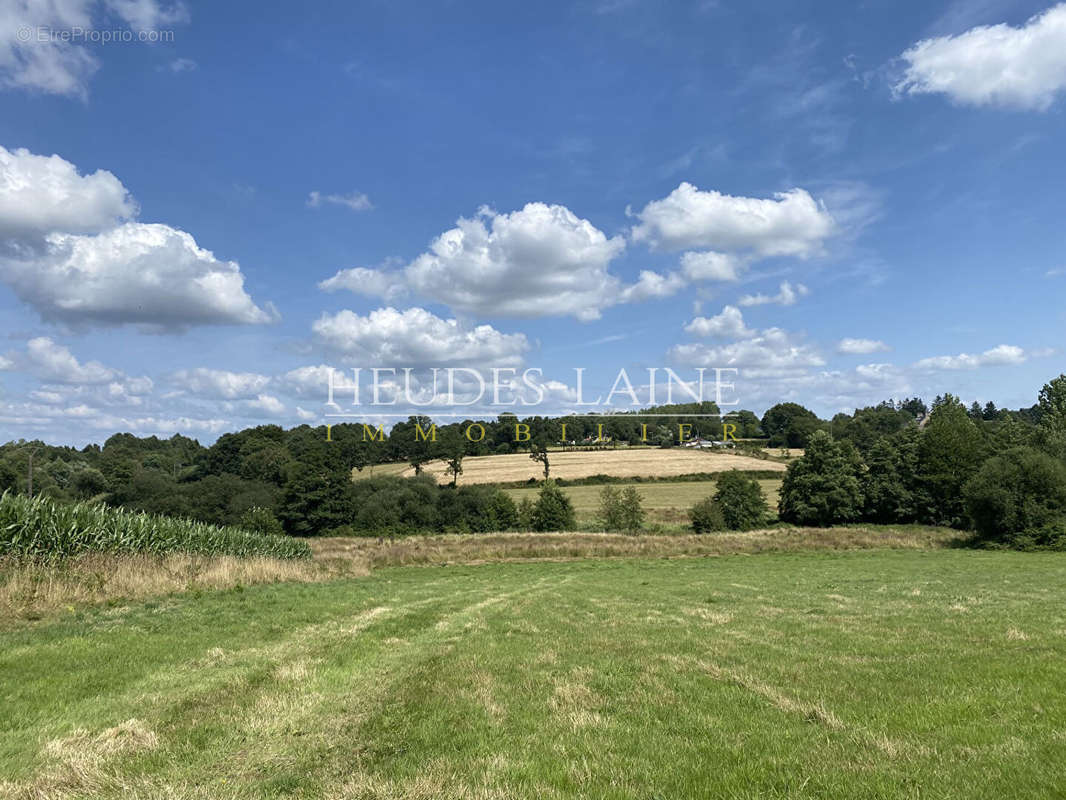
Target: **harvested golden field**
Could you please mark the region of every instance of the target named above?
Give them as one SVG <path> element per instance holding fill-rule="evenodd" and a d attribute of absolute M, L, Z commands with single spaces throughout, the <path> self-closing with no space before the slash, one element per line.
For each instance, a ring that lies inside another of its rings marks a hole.
<path fill-rule="evenodd" d="M 618 477 L 663 477 L 699 473 L 710 473 L 734 470 L 785 471 L 785 464 L 737 454 L 672 448 L 668 449 L 647 449 L 555 452 L 551 454 L 551 478 L 576 479 L 602 474 Z M 530 459 L 528 453 L 464 458 L 459 484 L 507 483 L 543 478 L 543 467 Z M 444 462 L 436 461 L 426 465 L 425 472 L 436 476 L 440 483 L 450 482 L 451 476 L 446 474 Z M 401 474 L 408 477 L 414 475 L 414 470 L 410 467 Z"/>

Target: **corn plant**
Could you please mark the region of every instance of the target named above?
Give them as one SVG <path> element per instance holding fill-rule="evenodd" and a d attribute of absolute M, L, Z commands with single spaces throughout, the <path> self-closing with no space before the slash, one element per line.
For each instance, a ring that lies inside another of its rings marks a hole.
<path fill-rule="evenodd" d="M 230 527 L 221 527 L 200 522 L 87 504 L 62 504 L 43 497 L 31 498 L 6 492 L 0 498 L 0 556 L 37 559 L 60 559 L 84 552 L 143 553 L 157 554 L 184 552 L 206 555 L 261 556 L 286 559 L 309 558 L 311 553 L 307 543 L 284 536 L 268 536 Z"/>

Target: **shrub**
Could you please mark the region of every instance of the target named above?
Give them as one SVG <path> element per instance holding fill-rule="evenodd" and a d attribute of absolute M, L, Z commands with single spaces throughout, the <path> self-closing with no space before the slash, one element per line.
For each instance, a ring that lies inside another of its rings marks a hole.
<path fill-rule="evenodd" d="M 725 525 L 729 530 L 749 530 L 764 526 L 770 513 L 761 489 L 757 481 L 738 472 L 730 471 L 722 474 L 717 481 L 717 489 L 713 499 L 721 514 Z"/>
<path fill-rule="evenodd" d="M 1055 525 L 1061 530 L 1066 514 L 1066 466 L 1051 456 L 1023 446 L 989 459 L 966 485 L 963 491 L 966 509 L 979 536 L 987 540 L 1008 543 L 1020 535 L 1036 535 L 1036 531 L 1043 531 L 1037 538 L 1048 540 L 1057 538 Z"/>
<path fill-rule="evenodd" d="M 521 530 L 533 530 L 533 525 L 534 503 L 529 497 L 524 497 L 519 504 L 517 508 L 517 527 Z"/>
<path fill-rule="evenodd" d="M 617 486 L 608 484 L 603 487 L 600 492 L 600 506 L 598 518 L 605 531 L 620 531 L 635 532 L 640 530 L 644 522 L 645 514 L 642 504 L 642 497 L 633 485 L 620 490 Z"/>
<path fill-rule="evenodd" d="M 694 505 L 690 512 L 690 518 L 694 532 L 699 534 L 711 532 L 723 531 L 727 529 L 724 516 L 720 507 L 715 501 L 713 497 L 708 497 Z"/>
<path fill-rule="evenodd" d="M 802 525 L 827 526 L 856 520 L 861 516 L 862 496 L 859 478 L 861 463 L 853 446 L 848 443 L 835 442 L 825 431 L 816 431 L 810 438 L 804 456 L 789 465 L 780 493 L 779 513 L 782 520 Z"/>
<path fill-rule="evenodd" d="M 572 529 L 575 525 L 575 514 L 570 498 L 551 480 L 544 482 L 531 513 L 531 529 L 535 531 L 562 531 Z"/>
<path fill-rule="evenodd" d="M 642 505 L 643 498 L 634 486 L 627 486 L 622 490 L 621 499 L 622 530 L 635 533 L 643 527 L 645 512 Z"/>
<path fill-rule="evenodd" d="M 265 535 L 284 535 L 283 527 L 270 509 L 259 507 L 253 507 L 244 512 L 241 517 L 239 527 L 250 532 Z"/>
<path fill-rule="evenodd" d="M 599 507 L 598 520 L 604 531 L 613 531 L 622 530 L 622 524 L 621 492 L 615 485 L 607 484 L 602 487 L 599 494 Z"/>
<path fill-rule="evenodd" d="M 460 532 L 481 533 L 512 529 L 516 523 L 517 513 L 513 500 L 503 492 L 493 487 L 471 485 L 452 490 L 447 489 L 441 490 L 438 508 L 441 529 L 445 532 Z"/>

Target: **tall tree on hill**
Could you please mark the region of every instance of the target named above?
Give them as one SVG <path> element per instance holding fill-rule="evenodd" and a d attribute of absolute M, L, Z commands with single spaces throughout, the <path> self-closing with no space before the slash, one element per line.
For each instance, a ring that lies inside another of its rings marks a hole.
<path fill-rule="evenodd" d="M 408 463 L 415 471 L 416 476 L 422 473 L 424 465 L 433 460 L 438 432 L 431 418 L 426 416 L 410 416 L 406 422 L 397 423 L 390 433 L 390 443 L 394 444 L 395 452 L 398 458 Z"/>
<path fill-rule="evenodd" d="M 456 488 L 458 478 L 463 472 L 462 462 L 466 454 L 466 441 L 462 433 L 457 427 L 449 427 L 440 432 L 438 439 L 438 445 L 434 450 L 434 455 L 444 461 L 446 465 L 446 474 L 451 475 L 451 485 Z"/>
<path fill-rule="evenodd" d="M 548 447 L 548 439 L 541 437 L 530 445 L 530 459 L 543 465 L 544 480 L 548 481 L 550 473 L 550 459 Z"/>
<path fill-rule="evenodd" d="M 811 435 L 822 427 L 822 422 L 813 412 L 798 404 L 789 402 L 775 405 L 764 414 L 761 425 L 764 434 L 770 437 L 770 446 L 777 447 L 804 448 Z"/>

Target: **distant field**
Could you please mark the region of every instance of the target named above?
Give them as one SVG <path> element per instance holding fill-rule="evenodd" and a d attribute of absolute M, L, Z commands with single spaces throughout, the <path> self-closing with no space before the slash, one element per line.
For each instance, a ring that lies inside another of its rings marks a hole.
<path fill-rule="evenodd" d="M 673 523 L 687 521 L 687 512 L 691 506 L 715 492 L 716 484 L 712 481 L 692 481 L 688 482 L 653 482 L 634 484 L 643 498 L 643 505 L 648 514 L 648 522 Z M 563 488 L 574 504 L 579 521 L 587 525 L 593 521 L 598 511 L 601 486 L 570 486 Z M 772 511 L 776 514 L 778 495 L 782 481 L 777 479 L 766 479 L 758 481 Z M 506 489 L 516 503 L 525 498 L 536 499 L 539 488 Z M 618 484 L 620 489 L 626 484 Z"/>
<path fill-rule="evenodd" d="M 352 470 L 353 479 L 357 480 L 383 476 L 396 476 L 404 474 L 409 468 L 408 464 L 403 462 L 380 464 L 367 467 L 362 470 Z"/>
<path fill-rule="evenodd" d="M 555 478 L 575 479 L 604 474 L 620 477 L 663 477 L 737 470 L 785 471 L 786 464 L 735 454 L 689 450 L 681 448 L 659 449 L 645 449 L 557 452 L 551 454 L 551 476 Z M 530 460 L 528 453 L 465 458 L 463 462 L 463 472 L 459 479 L 459 484 L 508 483 L 543 478 L 542 466 Z M 425 472 L 436 476 L 441 483 L 450 481 L 443 462 L 433 462 L 425 466 Z M 411 476 L 415 471 L 408 467 L 401 474 Z"/>
<path fill-rule="evenodd" d="M 1062 764 L 1066 762 L 1066 555 L 939 549 L 387 568 L 357 580 L 253 586 L 101 609 L 0 631 L 0 798 L 227 798 L 400 798 L 434 800 L 469 798 L 1046 798 L 1062 796 Z"/>

